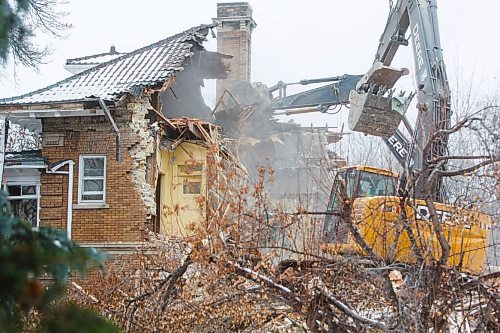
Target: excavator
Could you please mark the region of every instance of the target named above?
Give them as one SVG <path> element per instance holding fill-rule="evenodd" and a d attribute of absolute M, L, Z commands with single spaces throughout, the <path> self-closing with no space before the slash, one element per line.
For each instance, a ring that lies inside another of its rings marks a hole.
<path fill-rule="evenodd" d="M 403 171 L 400 175 L 388 170 L 360 165 L 345 167 L 336 173 L 329 200 L 323 227 L 323 251 L 332 254 L 352 253 L 373 256 L 396 262 L 417 263 L 426 262 L 430 264 L 439 260 L 442 250 L 433 222 L 438 219 L 441 230 L 451 249 L 445 265 L 478 274 L 484 271 L 491 224 L 491 218 L 474 210 L 460 208 L 445 203 L 447 196 L 442 180 L 438 179 L 430 188 L 421 172 L 423 168 L 445 168 L 443 164 L 436 166 L 427 162 L 446 155 L 448 142 L 448 136 L 432 137 L 436 131 L 449 129 L 451 124 L 450 93 L 439 36 L 436 0 L 398 0 L 391 10 L 372 65 L 365 75 L 345 75 L 321 79 L 299 81 L 301 85 L 330 82 L 324 86 L 287 96 L 286 91 L 288 84 L 280 82 L 266 91 L 270 97 L 268 108 L 290 114 L 317 111 L 323 112 L 340 105 L 349 105 L 348 124 L 351 130 L 380 137 L 401 165 Z M 409 94 L 395 92 L 395 84 L 403 76 L 409 74 L 409 69 L 389 67 L 399 47 L 411 45 L 413 49 L 414 61 L 414 74 L 417 91 Z M 405 114 L 414 95 L 417 99 L 418 116 L 413 129 Z M 411 138 L 398 129 L 402 122 Z M 425 200 L 430 197 L 433 204 L 432 210 Z"/>

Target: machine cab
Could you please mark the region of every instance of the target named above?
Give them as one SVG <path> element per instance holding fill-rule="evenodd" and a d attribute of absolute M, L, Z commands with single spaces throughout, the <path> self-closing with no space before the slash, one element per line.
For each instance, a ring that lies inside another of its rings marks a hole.
<path fill-rule="evenodd" d="M 344 209 L 351 205 L 352 201 L 361 197 L 388 196 L 393 196 L 397 195 L 398 174 L 388 170 L 375 168 L 364 166 L 354 166 L 341 169 L 337 172 L 328 203 L 326 216 L 323 230 L 324 238 L 327 243 L 345 243 L 347 240 L 348 232 L 347 223 L 343 221 L 342 216 Z"/>

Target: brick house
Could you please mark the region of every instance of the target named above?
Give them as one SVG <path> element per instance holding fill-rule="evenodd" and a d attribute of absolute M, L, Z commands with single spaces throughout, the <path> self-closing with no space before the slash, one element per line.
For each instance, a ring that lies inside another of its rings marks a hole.
<path fill-rule="evenodd" d="M 69 237 L 83 244 L 106 248 L 134 246 L 147 238 L 147 231 L 165 232 L 179 229 L 165 224 L 173 222 L 163 214 L 169 206 L 191 200 L 193 194 L 202 194 L 207 178 L 181 175 L 186 158 L 171 158 L 179 151 L 195 150 L 199 160 L 204 160 L 207 137 L 188 136 L 187 132 L 165 131 L 173 123 L 169 118 L 194 117 L 210 120 L 210 111 L 203 101 L 200 88 L 204 79 L 224 78 L 226 73 L 221 54 L 205 50 L 203 43 L 214 24 L 196 27 L 126 54 L 114 54 L 111 60 L 76 70 L 77 74 L 47 87 L 24 95 L 0 100 L 0 120 L 22 124 L 40 134 L 40 146 L 34 151 L 9 152 L 4 137 L 0 138 L 0 158 L 3 188 L 9 191 L 11 199 L 19 211 L 36 226 L 48 226 L 66 230 Z M 185 182 L 174 201 L 166 192 L 167 185 L 172 187 L 175 181 Z M 160 142 L 180 140 L 177 144 L 160 147 Z M 175 122 L 177 128 L 190 122 L 181 119 Z M 194 121 L 200 126 L 214 126 L 205 121 Z M 8 127 L 2 126 L 2 136 L 9 136 Z"/>

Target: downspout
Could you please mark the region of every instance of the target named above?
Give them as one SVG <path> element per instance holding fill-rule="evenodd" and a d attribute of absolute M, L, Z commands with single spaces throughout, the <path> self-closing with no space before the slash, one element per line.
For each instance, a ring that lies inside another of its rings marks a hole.
<path fill-rule="evenodd" d="M 110 113 L 110 112 L 104 101 L 100 98 L 98 100 L 99 104 L 105 115 L 108 121 L 111 125 L 116 137 L 116 161 L 121 162 L 121 137 L 120 132 Z"/>
<path fill-rule="evenodd" d="M 68 192 L 67 197 L 68 195 L 67 204 L 67 235 L 68 239 L 72 239 L 72 225 L 73 203 L 73 188 L 74 164 L 76 164 L 72 161 L 70 161 L 68 168 Z"/>
<path fill-rule="evenodd" d="M 75 162 L 71 160 L 65 160 L 53 166 L 49 169 L 47 166 L 46 172 L 52 174 L 63 174 L 68 175 L 67 211 L 67 238 L 71 240 L 72 234 L 72 226 L 73 204 L 73 189 L 74 185 L 73 182 L 74 170 L 74 166 Z M 68 171 L 58 171 L 65 165 L 68 164 Z"/>

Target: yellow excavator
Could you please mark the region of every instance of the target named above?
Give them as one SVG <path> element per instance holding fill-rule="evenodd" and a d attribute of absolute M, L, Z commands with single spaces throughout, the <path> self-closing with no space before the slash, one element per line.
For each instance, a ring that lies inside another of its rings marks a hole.
<path fill-rule="evenodd" d="M 328 204 L 327 213 L 323 228 L 324 243 L 322 247 L 323 251 L 333 254 L 355 253 L 365 255 L 375 254 L 377 257 L 396 262 L 418 263 L 422 261 L 430 262 L 439 260 L 442 252 L 428 207 L 423 199 L 415 199 L 411 190 L 404 199 L 398 193 L 399 175 L 392 171 L 360 165 L 341 168 L 336 175 Z M 479 274 L 486 268 L 486 256 L 491 226 L 491 217 L 473 210 L 465 209 L 437 202 L 433 202 L 434 207 L 444 235 L 450 246 L 450 254 L 446 264 L 451 267 L 459 267 L 468 272 Z M 356 239 L 356 232 L 363 238 L 362 242 Z"/>
<path fill-rule="evenodd" d="M 437 1 L 399 0 L 391 10 L 385 29 L 381 37 L 373 66 L 356 84 L 349 94 L 349 127 L 353 130 L 376 136 L 382 137 L 403 167 L 405 175 L 398 175 L 386 170 L 360 166 L 355 166 L 340 170 L 336 176 L 328 205 L 324 228 L 327 239 L 326 249 L 335 250 L 336 242 L 341 244 L 339 251 L 353 250 L 358 253 L 375 255 L 391 260 L 407 262 L 435 261 L 440 260 L 443 248 L 437 233 L 441 233 L 449 245 L 449 255 L 445 264 L 452 267 L 460 267 L 468 272 L 479 273 L 487 266 L 486 257 L 491 227 L 491 217 L 476 211 L 444 204 L 447 195 L 441 177 L 427 184 L 434 169 L 445 169 L 445 164 L 431 163 L 447 155 L 448 135 L 436 136 L 432 134 L 451 128 L 450 91 L 440 43 L 437 14 Z M 413 94 L 406 96 L 402 93 L 395 95 L 393 88 L 398 78 L 409 73 L 408 69 L 397 69 L 389 67 L 399 46 L 406 46 L 411 44 L 413 48 L 418 116 L 414 130 L 404 116 Z M 402 121 L 412 138 L 408 141 L 398 129 Z M 345 228 L 346 223 L 352 227 L 347 234 L 338 233 L 343 239 L 330 236 Z M 416 178 L 411 190 L 406 184 Z M 429 207 L 425 199 L 431 199 L 433 207 Z M 405 37 L 408 30 L 411 38 Z M 351 216 L 344 216 L 348 210 Z M 427 168 L 427 174 L 421 171 Z M 362 239 L 356 237 L 358 232 Z"/>
<path fill-rule="evenodd" d="M 303 85 L 325 82 L 330 82 L 325 86 L 287 96 L 286 89 L 289 84 L 281 82 L 267 90 L 270 97 L 268 108 L 288 114 L 318 111 L 322 112 L 339 105 L 350 105 L 348 123 L 351 130 L 381 137 L 401 165 L 405 174 L 399 175 L 388 170 L 359 165 L 340 169 L 336 174 L 327 209 L 323 230 L 324 241 L 323 248 L 325 252 L 342 253 L 350 252 L 381 257 L 392 261 L 409 262 L 432 262 L 440 259 L 442 248 L 437 236 L 434 222 L 438 221 L 442 234 L 449 244 L 451 251 L 446 263 L 449 267 L 458 267 L 473 273 L 479 273 L 485 268 L 491 223 L 491 217 L 473 210 L 446 205 L 447 195 L 440 177 L 431 184 L 421 170 L 447 167 L 444 163 L 432 165 L 429 161 L 446 156 L 448 140 L 447 135 L 433 136 L 437 131 L 449 129 L 451 125 L 450 93 L 439 37 L 436 0 L 399 0 L 392 8 L 378 47 L 373 64 L 365 75 L 345 75 L 321 79 L 299 81 Z M 394 85 L 401 76 L 409 74 L 409 70 L 389 67 L 399 47 L 411 45 L 413 49 L 415 76 L 417 91 L 409 94 L 395 93 Z M 415 94 L 417 98 L 418 117 L 414 129 L 404 114 Z M 403 132 L 398 129 L 402 122 L 412 139 L 407 139 Z M 430 198 L 433 207 L 428 207 L 425 200 Z"/>

